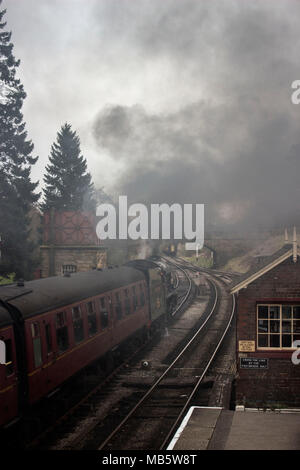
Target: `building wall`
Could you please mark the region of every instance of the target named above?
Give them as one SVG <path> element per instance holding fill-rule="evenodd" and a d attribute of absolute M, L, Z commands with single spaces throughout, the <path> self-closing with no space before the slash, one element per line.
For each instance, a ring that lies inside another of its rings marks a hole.
<path fill-rule="evenodd" d="M 62 265 L 75 265 L 77 272 L 81 272 L 91 270 L 96 267 L 100 268 L 104 268 L 107 266 L 106 251 L 104 248 L 96 247 L 53 247 L 53 266 L 54 272 L 51 272 L 50 263 L 51 265 L 51 250 L 49 246 L 41 246 L 41 273 L 42 277 L 47 277 L 51 275 L 62 275 Z"/>
<path fill-rule="evenodd" d="M 45 277 L 57 275 L 61 275 L 63 271 L 63 266 L 76 266 L 76 272 L 87 271 L 96 268 L 105 268 L 107 265 L 107 248 L 99 244 L 99 241 L 96 234 L 96 215 L 90 211 L 57 211 L 53 209 L 44 214 L 43 219 L 43 244 L 40 248 L 41 267 L 40 271 L 41 277 Z"/>
<path fill-rule="evenodd" d="M 291 360 L 292 350 L 282 350 L 278 348 L 270 350 L 257 350 L 257 303 L 293 303 L 300 304 L 300 262 L 294 263 L 290 258 L 250 284 L 246 289 L 240 290 L 237 296 L 237 361 L 238 371 L 236 383 L 236 402 L 250 407 L 291 406 L 300 407 L 300 365 L 294 365 Z M 268 358 L 268 369 L 240 369 L 240 357 L 257 358 Z M 248 341 L 255 341 L 253 352 L 242 352 L 239 347 L 239 341 Z"/>

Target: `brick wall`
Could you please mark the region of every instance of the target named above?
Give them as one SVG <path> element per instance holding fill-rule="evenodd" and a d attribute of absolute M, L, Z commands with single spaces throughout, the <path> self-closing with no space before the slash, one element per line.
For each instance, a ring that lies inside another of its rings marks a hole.
<path fill-rule="evenodd" d="M 293 406 L 300 407 L 300 365 L 294 365 L 291 360 L 292 351 L 275 349 L 262 351 L 257 349 L 256 329 L 256 303 L 300 303 L 300 260 L 296 263 L 290 258 L 252 283 L 245 289 L 240 290 L 237 296 L 237 349 L 240 340 L 246 340 L 255 341 L 255 352 L 237 352 L 238 371 L 236 385 L 236 403 L 248 406 Z M 268 358 L 268 369 L 251 370 L 240 368 L 240 357 Z"/>

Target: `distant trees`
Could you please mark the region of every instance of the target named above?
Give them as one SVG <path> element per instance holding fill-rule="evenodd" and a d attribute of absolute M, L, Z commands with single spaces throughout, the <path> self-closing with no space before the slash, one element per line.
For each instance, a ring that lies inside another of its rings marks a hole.
<path fill-rule="evenodd" d="M 31 181 L 31 169 L 38 159 L 32 156 L 33 146 L 32 142 L 27 139 L 26 124 L 23 120 L 22 107 L 26 94 L 20 81 L 15 75 L 20 62 L 13 56 L 13 45 L 11 41 L 11 33 L 5 31 L 6 23 L 2 21 L 7 10 L 1 10 L 0 15 L 0 233 L 2 240 L 0 267 L 0 275 L 6 275 L 13 272 L 19 277 L 29 277 L 33 267 L 32 259 L 33 243 L 29 241 L 29 213 L 34 203 L 38 202 L 39 196 L 35 191 L 38 184 Z"/>
<path fill-rule="evenodd" d="M 45 186 L 43 190 L 44 194 L 44 200 L 41 207 L 44 212 L 52 208 L 62 211 L 70 211 L 93 210 L 96 204 L 94 197 L 94 190 L 90 174 L 87 170 L 87 163 L 85 158 L 81 155 L 80 140 L 75 131 L 72 131 L 70 124 L 66 123 L 61 128 L 57 135 L 57 141 L 52 145 L 49 159 L 49 163 L 46 167 L 46 173 L 44 177 Z"/>

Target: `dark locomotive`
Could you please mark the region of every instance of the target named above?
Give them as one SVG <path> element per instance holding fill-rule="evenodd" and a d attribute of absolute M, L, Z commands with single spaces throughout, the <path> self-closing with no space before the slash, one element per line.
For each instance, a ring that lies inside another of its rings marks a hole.
<path fill-rule="evenodd" d="M 110 269 L 96 270 L 59 277 L 53 277 L 15 284 L 0 287 L 0 340 L 5 341 L 6 363 L 0 366 L 0 428 L 21 416 L 24 409 L 46 396 L 79 371 L 99 358 L 104 356 L 133 335 L 145 335 L 167 312 L 167 295 L 162 271 L 153 263 L 148 264 L 136 262 L 129 265 Z"/>

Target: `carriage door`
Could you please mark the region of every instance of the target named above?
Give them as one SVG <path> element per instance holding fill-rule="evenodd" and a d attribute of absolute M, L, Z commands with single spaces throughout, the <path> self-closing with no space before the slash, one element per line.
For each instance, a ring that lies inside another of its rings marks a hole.
<path fill-rule="evenodd" d="M 53 360 L 53 344 L 52 331 L 51 324 L 49 320 L 44 320 L 43 323 L 44 330 L 43 347 L 43 353 L 45 360 L 44 359 L 45 367 L 44 369 L 43 367 L 43 374 L 45 382 L 44 387 L 44 392 L 47 393 L 49 389 L 51 382 L 51 376 L 50 378 L 51 370 L 52 368 L 47 366 L 50 365 Z"/>
<path fill-rule="evenodd" d="M 1 349 L 0 382 L 0 424 L 2 420 L 3 423 L 12 419 L 18 414 L 18 394 L 17 369 L 15 345 L 13 331 L 12 327 L 0 331 L 1 343 Z"/>

